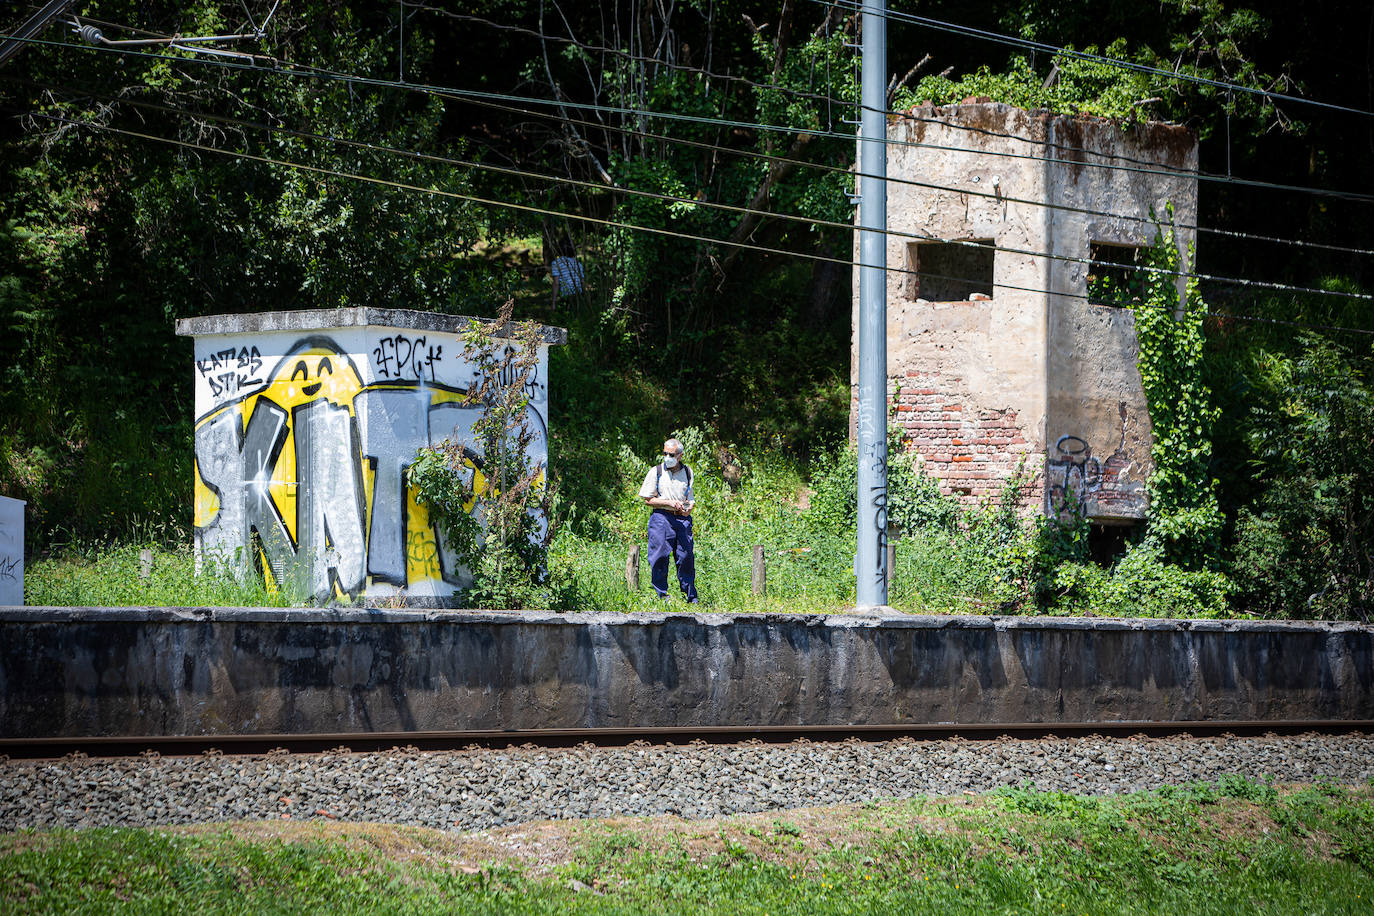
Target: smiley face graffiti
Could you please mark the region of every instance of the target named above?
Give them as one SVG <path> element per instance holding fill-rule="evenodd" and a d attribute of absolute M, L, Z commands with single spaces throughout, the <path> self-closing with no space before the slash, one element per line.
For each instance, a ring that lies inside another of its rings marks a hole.
<path fill-rule="evenodd" d="M 321 601 L 352 599 L 362 593 L 447 597 L 467 579 L 405 483 L 405 471 L 418 448 L 451 437 L 468 442 L 476 409 L 462 405 L 463 389 L 424 379 L 367 381 L 357 362 L 330 337 L 312 336 L 293 340 L 259 386 L 205 412 L 196 423 L 195 524 L 200 559 L 228 566 L 247 576 L 256 567 L 269 583 Z M 267 354 L 270 343 L 257 344 Z"/>

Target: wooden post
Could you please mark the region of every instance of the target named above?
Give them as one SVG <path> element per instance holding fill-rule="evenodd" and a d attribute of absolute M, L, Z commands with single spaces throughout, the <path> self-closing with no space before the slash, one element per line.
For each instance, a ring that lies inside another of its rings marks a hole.
<path fill-rule="evenodd" d="M 753 550 L 752 583 L 752 593 L 756 596 L 764 596 L 766 592 L 766 562 L 764 549 L 763 545 L 754 545 Z"/>
<path fill-rule="evenodd" d="M 895 574 L 895 567 L 896 553 L 895 538 L 889 528 L 889 535 L 887 543 L 887 562 L 886 566 L 887 574 L 887 581 L 890 588 L 890 586 Z"/>
<path fill-rule="evenodd" d="M 637 593 L 640 589 L 640 576 L 639 572 L 640 552 L 640 545 L 635 545 L 630 548 L 627 558 L 625 569 L 625 577 L 628 590 L 633 593 Z"/>
<path fill-rule="evenodd" d="M 140 568 L 139 575 L 141 579 L 146 581 L 150 579 L 153 565 L 153 557 L 151 549 L 145 548 L 140 551 Z"/>

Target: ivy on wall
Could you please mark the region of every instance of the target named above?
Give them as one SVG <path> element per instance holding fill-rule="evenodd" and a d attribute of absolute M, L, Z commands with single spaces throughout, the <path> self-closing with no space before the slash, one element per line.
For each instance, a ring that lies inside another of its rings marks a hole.
<path fill-rule="evenodd" d="M 1189 245 L 1186 263 L 1172 228 L 1161 226 L 1155 244 L 1144 254 L 1143 299 L 1136 301 L 1135 320 L 1139 348 L 1138 364 L 1152 424 L 1153 442 L 1150 453 L 1155 469 L 1146 485 L 1149 497 L 1145 542 L 1160 549 L 1165 559 L 1189 569 L 1216 568 L 1220 562 L 1223 519 L 1217 497 L 1218 482 L 1211 476 L 1212 428 L 1218 415 L 1202 377 L 1204 338 L 1203 321 L 1208 310 L 1189 271 L 1193 253 Z M 1184 293 L 1180 299 L 1178 282 L 1186 277 Z"/>

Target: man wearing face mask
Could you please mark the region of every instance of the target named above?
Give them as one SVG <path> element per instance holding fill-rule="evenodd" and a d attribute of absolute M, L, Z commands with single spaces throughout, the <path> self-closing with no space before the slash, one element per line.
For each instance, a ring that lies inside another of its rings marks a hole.
<path fill-rule="evenodd" d="M 694 506 L 691 470 L 683 462 L 683 445 L 678 439 L 670 438 L 664 443 L 662 463 L 649 470 L 639 494 L 652 510 L 648 525 L 648 558 L 651 569 L 651 582 L 659 597 L 666 600 L 668 596 L 668 570 L 671 557 L 675 562 L 679 583 L 688 603 L 696 603 L 698 599 L 695 586 L 694 553 L 691 512 Z"/>

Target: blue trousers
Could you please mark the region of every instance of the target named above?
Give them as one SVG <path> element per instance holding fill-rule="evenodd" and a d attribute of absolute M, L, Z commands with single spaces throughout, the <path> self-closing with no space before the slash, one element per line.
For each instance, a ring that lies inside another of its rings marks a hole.
<path fill-rule="evenodd" d="M 694 549 L 691 518 L 678 516 L 664 510 L 656 509 L 649 518 L 647 534 L 648 540 L 648 558 L 651 569 L 651 583 L 660 598 L 666 599 L 668 595 L 668 573 L 670 558 L 675 559 L 678 581 L 687 601 L 692 604 L 698 600 L 695 586 Z"/>

